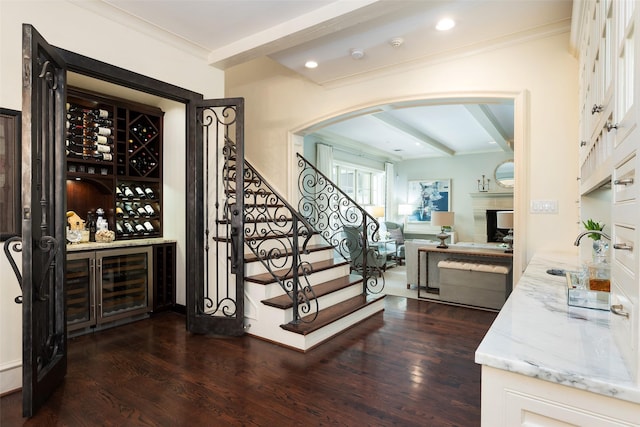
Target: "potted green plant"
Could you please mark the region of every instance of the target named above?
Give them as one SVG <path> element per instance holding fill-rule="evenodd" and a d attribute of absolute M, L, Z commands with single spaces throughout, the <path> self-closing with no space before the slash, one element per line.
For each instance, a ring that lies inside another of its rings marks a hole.
<path fill-rule="evenodd" d="M 586 221 L 581 222 L 587 231 L 591 230 L 602 231 L 604 228 L 605 224 L 601 224 L 598 222 L 591 220 L 593 219 L 589 219 Z M 588 237 L 596 241 L 601 239 L 601 235 L 597 233 L 592 233 L 588 235 Z"/>
<path fill-rule="evenodd" d="M 595 233 L 591 233 L 587 236 L 593 240 L 593 258 L 595 262 L 606 262 L 607 254 L 609 245 L 602 238 L 601 234 Z M 586 221 L 581 222 L 587 231 L 591 230 L 600 231 L 604 229 L 605 225 L 590 219 Z"/>

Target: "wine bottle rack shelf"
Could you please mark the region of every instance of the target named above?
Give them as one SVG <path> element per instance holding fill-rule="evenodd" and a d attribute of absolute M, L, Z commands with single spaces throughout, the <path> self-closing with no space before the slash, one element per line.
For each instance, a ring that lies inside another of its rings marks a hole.
<path fill-rule="evenodd" d="M 116 231 L 116 239 L 130 239 L 156 237 L 162 237 L 162 190 L 163 112 L 158 108 L 143 105 L 80 89 L 69 88 L 67 101 L 68 109 L 67 175 L 68 209 L 76 212 L 82 217 L 100 207 L 105 210 L 110 230 Z M 143 194 L 124 195 L 120 192 L 126 187 L 134 190 L 139 187 L 151 191 L 151 195 Z M 93 192 L 85 185 L 83 190 L 73 190 L 74 180 L 93 184 L 98 191 Z M 81 155 L 74 154 L 78 149 Z M 77 141 L 83 142 L 79 147 Z"/>

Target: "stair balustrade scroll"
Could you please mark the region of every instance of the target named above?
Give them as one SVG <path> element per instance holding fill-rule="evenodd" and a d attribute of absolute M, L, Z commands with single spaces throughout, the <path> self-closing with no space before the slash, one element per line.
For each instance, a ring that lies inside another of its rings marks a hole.
<path fill-rule="evenodd" d="M 313 227 L 263 178 L 249 162 L 245 160 L 244 199 L 244 228 L 243 232 L 244 242 L 268 272 L 289 296 L 293 303 L 293 325 L 302 322 L 313 322 L 319 311 L 318 301 L 309 281 L 309 276 L 313 271 L 312 265 L 301 258 L 301 253 L 307 253 L 307 246 L 314 232 Z M 311 314 L 314 315 L 305 320 L 302 318 Z"/>
<path fill-rule="evenodd" d="M 300 198 L 298 205 L 298 210 L 314 228 L 344 258 L 352 262 L 352 268 L 363 276 L 363 293 L 378 294 L 384 289 L 384 277 L 381 266 L 376 263 L 373 255 L 379 239 L 378 231 L 380 227 L 379 223 L 361 206 L 350 197 L 334 183 L 301 155 L 297 154 L 300 171 L 298 179 Z M 358 230 L 358 238 L 350 238 L 348 230 Z M 355 259 L 359 260 L 356 265 Z"/>

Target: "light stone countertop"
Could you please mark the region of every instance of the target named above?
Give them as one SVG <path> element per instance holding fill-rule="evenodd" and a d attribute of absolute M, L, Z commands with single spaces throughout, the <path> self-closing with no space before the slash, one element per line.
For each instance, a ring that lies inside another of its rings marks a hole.
<path fill-rule="evenodd" d="M 66 247 L 67 252 L 72 252 L 96 250 L 109 249 L 114 249 L 127 247 L 146 246 L 158 244 L 177 242 L 176 241 L 162 238 L 149 238 L 147 239 L 115 240 L 110 243 L 101 243 L 91 242 L 87 243 L 67 244 Z"/>
<path fill-rule="evenodd" d="M 606 311 L 567 306 L 566 277 L 547 275 L 546 270 L 550 268 L 577 270 L 580 263 L 576 254 L 571 252 L 543 252 L 535 255 L 475 353 L 476 363 L 635 403 L 640 403 L 640 385 L 635 383 L 615 342 L 610 325 L 612 313 Z"/>

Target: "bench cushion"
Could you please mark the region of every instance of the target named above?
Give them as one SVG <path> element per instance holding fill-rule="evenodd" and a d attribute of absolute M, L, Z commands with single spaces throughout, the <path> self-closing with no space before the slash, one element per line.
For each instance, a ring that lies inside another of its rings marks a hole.
<path fill-rule="evenodd" d="M 510 291 L 509 281 L 511 277 L 510 272 L 510 266 L 502 264 L 495 264 L 458 260 L 444 260 L 437 263 L 440 270 L 440 299 L 467 305 L 483 307 L 494 309 L 500 309 L 506 300 Z"/>

